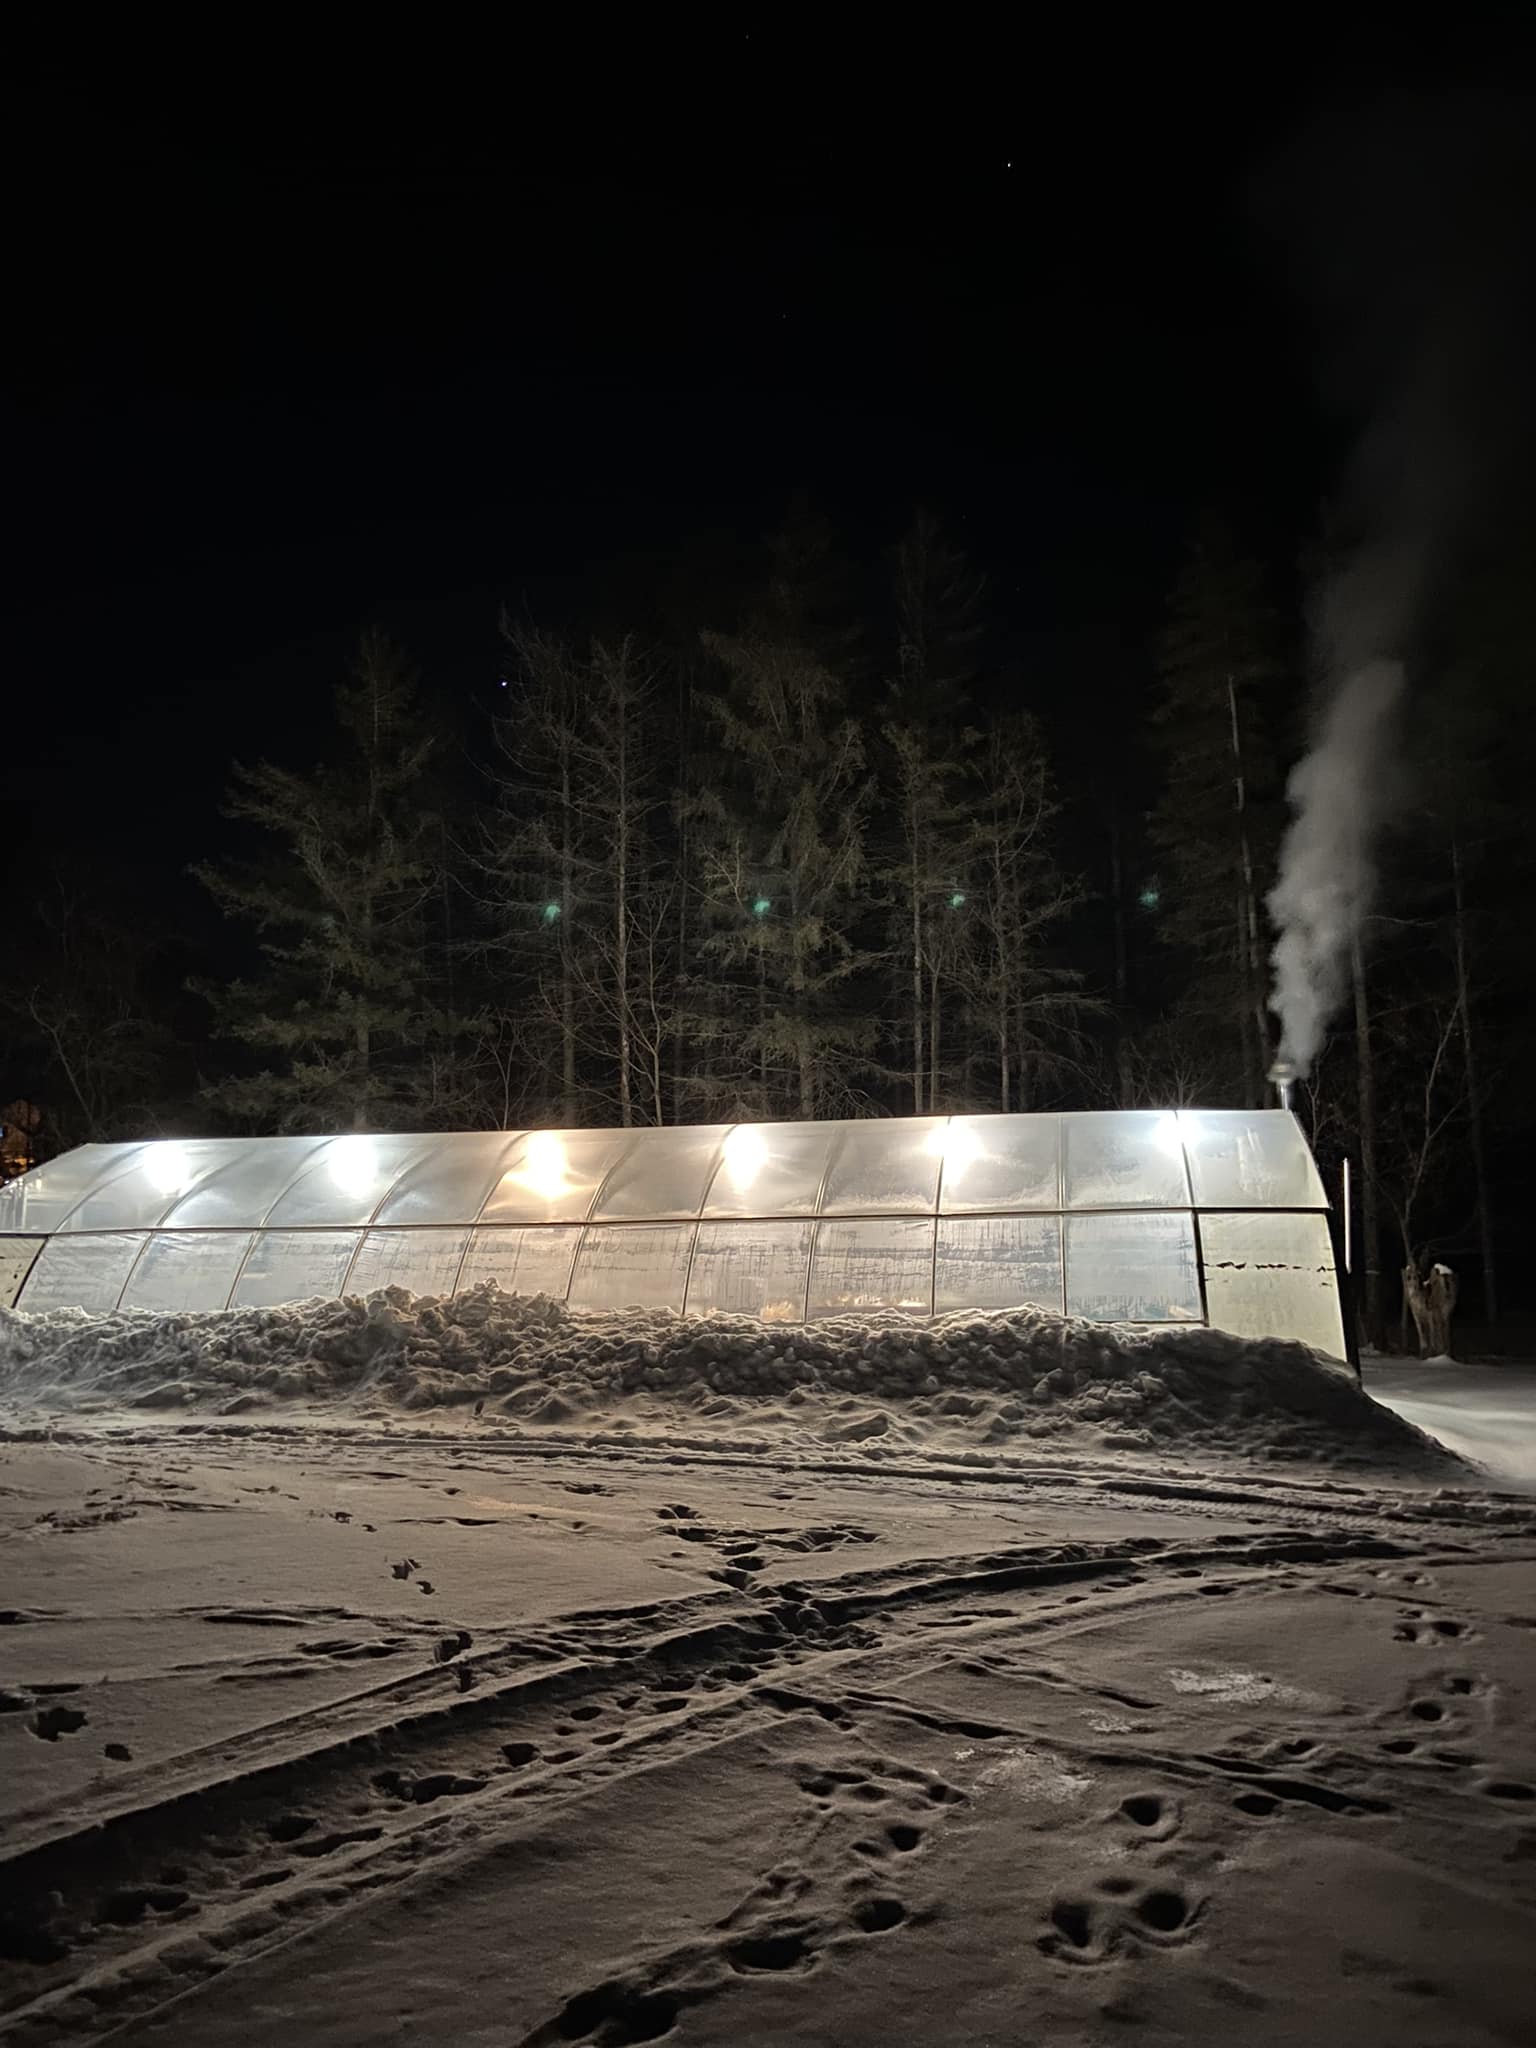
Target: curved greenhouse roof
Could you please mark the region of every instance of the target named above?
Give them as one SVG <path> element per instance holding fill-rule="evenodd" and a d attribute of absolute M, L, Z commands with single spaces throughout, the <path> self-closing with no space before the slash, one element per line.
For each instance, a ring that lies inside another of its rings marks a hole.
<path fill-rule="evenodd" d="M 0 1189 L 0 1299 L 26 1310 L 203 1309 L 362 1293 L 393 1284 L 441 1296 L 493 1279 L 509 1291 L 549 1293 L 584 1311 L 639 1306 L 732 1311 L 794 1321 L 877 1307 L 927 1315 L 1032 1304 L 1093 1319 L 1214 1324 L 1243 1335 L 1290 1335 L 1342 1357 L 1343 1335 L 1323 1188 L 1300 1128 L 1288 1111 L 1102 1112 L 603 1130 L 185 1140 L 80 1147 Z"/>

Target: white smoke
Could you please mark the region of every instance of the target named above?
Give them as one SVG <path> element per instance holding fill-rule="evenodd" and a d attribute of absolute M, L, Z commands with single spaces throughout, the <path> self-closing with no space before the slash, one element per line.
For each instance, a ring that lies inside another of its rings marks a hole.
<path fill-rule="evenodd" d="M 1289 779 L 1292 815 L 1269 908 L 1277 934 L 1271 1007 L 1281 1020 L 1280 1060 L 1306 1075 L 1349 988 L 1354 949 L 1372 905 L 1380 831 L 1408 795 L 1397 743 L 1405 658 L 1413 662 L 1416 688 L 1435 688 L 1436 627 L 1449 585 L 1481 533 L 1493 529 L 1499 478 L 1515 475 L 1533 418 L 1527 371 L 1535 249 L 1527 225 L 1535 127 L 1529 102 L 1480 93 L 1341 104 L 1278 160 L 1259 202 L 1290 252 L 1290 268 L 1308 303 L 1308 328 L 1324 395 L 1351 427 L 1353 446 L 1328 522 L 1329 570 L 1317 592 L 1311 629 L 1321 688 L 1308 753 Z"/>
<path fill-rule="evenodd" d="M 1269 1004 L 1281 1020 L 1280 1058 L 1304 1077 L 1317 1056 L 1327 1024 L 1345 997 L 1352 951 L 1370 907 L 1375 878 L 1374 846 L 1392 791 L 1396 713 L 1405 683 L 1401 663 L 1380 657 L 1352 670 L 1327 704 L 1313 748 L 1291 773 L 1286 794 L 1295 813 L 1281 848 L 1280 879 L 1266 901 L 1279 938 L 1273 951 L 1274 987 Z"/>

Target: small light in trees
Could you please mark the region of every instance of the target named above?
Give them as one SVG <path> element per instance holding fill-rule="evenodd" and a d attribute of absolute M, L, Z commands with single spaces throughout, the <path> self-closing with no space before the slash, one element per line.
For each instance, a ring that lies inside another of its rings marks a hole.
<path fill-rule="evenodd" d="M 1155 885 L 1149 885 L 1140 891 L 1138 901 L 1142 908 L 1150 912 L 1156 911 L 1160 906 L 1161 897 L 1159 888 Z"/>
<path fill-rule="evenodd" d="M 752 915 L 759 918 L 765 917 L 772 909 L 772 900 L 765 897 L 757 897 L 752 904 Z"/>
<path fill-rule="evenodd" d="M 965 892 L 955 891 L 950 896 L 948 900 L 949 909 L 957 911 L 964 907 L 966 900 Z"/>
<path fill-rule="evenodd" d="M 544 904 L 541 912 L 542 920 L 547 924 L 553 924 L 561 917 L 561 905 L 556 901 L 551 900 Z"/>

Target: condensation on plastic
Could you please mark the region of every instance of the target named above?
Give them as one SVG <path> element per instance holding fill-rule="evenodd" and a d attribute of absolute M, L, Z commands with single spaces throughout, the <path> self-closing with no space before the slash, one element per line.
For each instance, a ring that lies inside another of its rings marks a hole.
<path fill-rule="evenodd" d="M 604 1180 L 635 1142 L 636 1132 L 563 1132 L 533 1131 L 520 1138 L 486 1200 L 478 1220 L 511 1224 L 586 1220 Z"/>
<path fill-rule="evenodd" d="M 1168 1110 L 1070 1114 L 1062 1117 L 1065 1200 L 1067 1209 L 1131 1207 L 1189 1207 L 1190 1193 L 1177 1114 Z"/>
<path fill-rule="evenodd" d="M 708 1218 L 815 1215 L 833 1150 L 846 1127 L 830 1123 L 768 1123 L 739 1126 L 724 1139 L 702 1212 Z"/>
<path fill-rule="evenodd" d="M 160 1222 L 187 1192 L 219 1169 L 226 1156 L 225 1140 L 166 1140 L 144 1145 L 133 1153 L 126 1170 L 103 1180 L 62 1221 L 58 1228 L 70 1232 L 142 1227 Z"/>
<path fill-rule="evenodd" d="M 127 1170 L 140 1146 L 86 1144 L 0 1186 L 0 1230 L 6 1233 L 49 1232 L 57 1229 L 68 1214 L 102 1182 Z"/>
<path fill-rule="evenodd" d="M 695 1227 L 694 1223 L 651 1226 L 637 1225 L 593 1226 L 585 1231 L 571 1278 L 568 1300 L 573 1309 L 596 1312 L 638 1307 L 682 1309 Z"/>
<path fill-rule="evenodd" d="M 716 1169 L 729 1126 L 667 1127 L 650 1131 L 617 1162 L 601 1189 L 591 1216 L 595 1222 L 676 1218 L 692 1220 L 699 1214 L 711 1176 Z"/>
<path fill-rule="evenodd" d="M 872 1309 L 892 1309 L 927 1317 L 931 1307 L 935 1226 L 932 1220 L 893 1218 L 829 1220 L 819 1223 L 814 1247 L 809 1312 L 813 1319 Z"/>
<path fill-rule="evenodd" d="M 1060 1315 L 1063 1307 L 1062 1225 L 1059 1215 L 1032 1215 L 944 1218 L 939 1222 L 935 1282 L 935 1311 L 940 1314 L 967 1309 L 1001 1309 L 1032 1305 Z"/>
<path fill-rule="evenodd" d="M 118 1304 L 123 1308 L 151 1311 L 217 1310 L 225 1307 L 242 1262 L 253 1243 L 253 1233 L 229 1231 L 160 1232 L 151 1237 L 129 1275 Z"/>
<path fill-rule="evenodd" d="M 1204 1208 L 1242 1207 L 1325 1208 L 1328 1204 L 1315 1163 L 1295 1120 L 1284 1113 L 1244 1110 L 1178 1111 L 1178 1123 L 1190 1169 L 1195 1205 Z"/>
<path fill-rule="evenodd" d="M 37 1256 L 47 1241 L 42 1236 L 0 1238 L 0 1307 L 12 1307 Z"/>
<path fill-rule="evenodd" d="M 1016 1114 L 952 1119 L 940 1140 L 943 1157 L 940 1208 L 944 1214 L 1006 1210 L 1059 1211 L 1062 1206 L 1060 1118 L 1046 1114 Z"/>
<path fill-rule="evenodd" d="M 446 1225 L 475 1223 L 525 1133 L 499 1132 L 452 1134 L 435 1139 L 427 1153 L 400 1177 L 379 1207 L 375 1220 L 380 1224 Z"/>
<path fill-rule="evenodd" d="M 844 1124 L 841 1142 L 835 1150 L 822 1204 L 822 1214 L 886 1212 L 895 1213 L 932 1212 L 935 1208 L 946 1121 L 937 1117 L 894 1120 L 865 1120 Z"/>
<path fill-rule="evenodd" d="M 1187 1211 L 1128 1211 L 1065 1217 L 1065 1300 L 1067 1313 L 1097 1321 L 1200 1322 L 1202 1311 L 1192 1215 Z"/>
<path fill-rule="evenodd" d="M 264 1222 L 273 1205 L 328 1141 L 313 1137 L 281 1137 L 230 1142 L 225 1159 L 169 1207 L 161 1220 L 166 1228 L 257 1226 Z"/>
<path fill-rule="evenodd" d="M 768 1321 L 796 1323 L 803 1322 L 814 1226 L 810 1221 L 734 1222 L 705 1222 L 699 1225 L 685 1305 L 690 1315 L 720 1311 L 752 1315 Z"/>
<path fill-rule="evenodd" d="M 0 1235 L 103 1228 L 405 1225 L 709 1217 L 832 1214 L 933 1213 L 939 1183 L 943 1213 L 1191 1205 L 1182 1155 L 1187 1147 L 1197 1207 L 1326 1207 L 1324 1192 L 1295 1119 L 1280 1111 L 1119 1111 L 1082 1113 L 598 1131 L 179 1140 L 82 1147 L 0 1188 Z"/>
<path fill-rule="evenodd" d="M 374 1228 L 367 1233 L 345 1282 L 348 1295 L 362 1295 L 391 1286 L 402 1287 L 422 1297 L 452 1295 L 469 1237 L 468 1228 L 451 1229 L 400 1229 Z"/>
<path fill-rule="evenodd" d="M 1201 1251 L 1210 1324 L 1245 1337 L 1289 1337 L 1341 1359 L 1346 1355 L 1341 1310 L 1333 1253 L 1326 1218 L 1316 1214 L 1279 1214 L 1251 1211 L 1244 1213 L 1209 1212 L 1201 1216 Z"/>
<path fill-rule="evenodd" d="M 360 1241 L 359 1231 L 303 1230 L 272 1230 L 259 1233 L 233 1293 L 231 1305 L 266 1306 L 339 1295 L 349 1266 Z"/>
<path fill-rule="evenodd" d="M 48 1240 L 33 1266 L 16 1306 L 29 1313 L 38 1314 L 57 1308 L 75 1307 L 103 1314 L 115 1309 L 125 1280 L 146 1239 L 143 1233 L 114 1232 L 81 1236 L 57 1235 Z"/>
<path fill-rule="evenodd" d="M 580 1225 L 528 1227 L 488 1227 L 475 1230 L 460 1271 L 459 1292 L 492 1280 L 502 1291 L 529 1296 L 544 1294 L 563 1301 L 566 1297 L 576 1248 L 582 1234 Z"/>
<path fill-rule="evenodd" d="M 492 1278 L 511 1291 L 567 1296 L 581 1223 L 593 1219 L 573 1304 L 597 1307 L 659 1303 L 688 1309 L 727 1308 L 784 1319 L 859 1307 L 897 1307 L 926 1315 L 933 1286 L 938 1311 L 1062 1300 L 1055 1217 L 1068 1210 L 1064 1300 L 1069 1311 L 1100 1319 L 1197 1320 L 1201 1313 L 1189 1203 L 1201 1207 L 1212 1319 L 1343 1351 L 1321 1183 L 1296 1121 L 1281 1111 L 1148 1111 L 643 1130 L 190 1140 L 80 1148 L 0 1189 L 0 1259 L 26 1277 L 18 1304 L 112 1309 L 126 1280 L 125 1306 L 216 1307 L 220 1274 L 246 1261 L 237 1299 L 269 1302 L 395 1283 L 434 1293 Z M 819 1210 L 845 1213 L 823 1229 L 808 1290 L 809 1219 Z M 689 1256 L 686 1220 L 706 1217 Z M 134 1265 L 144 1232 L 159 1225 L 155 1240 Z M 1304 1281 L 1301 1270 L 1319 1246 L 1319 1270 Z M 347 1276 L 361 1229 L 374 1224 Z"/>
<path fill-rule="evenodd" d="M 402 1173 L 427 1153 L 434 1141 L 420 1137 L 356 1134 L 329 1139 L 272 1206 L 266 1219 L 269 1226 L 306 1226 L 325 1227 L 368 1223 Z"/>

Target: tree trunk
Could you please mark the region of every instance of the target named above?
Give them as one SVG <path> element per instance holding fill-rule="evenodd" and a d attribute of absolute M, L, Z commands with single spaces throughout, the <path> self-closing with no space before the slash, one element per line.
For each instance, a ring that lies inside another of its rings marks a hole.
<path fill-rule="evenodd" d="M 766 964 L 760 944 L 757 954 L 757 1013 L 759 1050 L 758 1059 L 758 1082 L 760 1094 L 759 1117 L 766 1118 L 771 1114 L 769 1055 L 766 1027 L 767 1021 L 767 999 Z"/>
<path fill-rule="evenodd" d="M 1128 1025 L 1129 985 L 1127 933 L 1125 909 L 1122 840 L 1117 798 L 1110 834 L 1111 894 L 1114 955 L 1113 974 L 1116 1042 L 1115 1047 L 1117 1096 L 1120 1107 L 1130 1107 L 1133 1093 L 1130 1074 Z M 1005 1088 L 1004 1110 L 1007 1105 Z"/>
<path fill-rule="evenodd" d="M 940 1074 L 941 1052 L 940 1037 L 941 1005 L 939 969 L 936 959 L 930 966 L 930 980 L 928 1006 L 929 1050 L 928 1109 L 930 1114 L 938 1113 L 940 1093 Z"/>
<path fill-rule="evenodd" d="M 1464 1052 L 1469 1124 L 1469 1146 L 1473 1166 L 1483 1278 L 1483 1317 L 1490 1326 L 1499 1321 L 1495 1257 L 1494 1227 L 1486 1158 L 1485 1131 L 1474 1035 L 1467 947 L 1463 872 L 1458 839 L 1453 835 L 1451 846 L 1454 911 L 1454 943 L 1460 1025 Z"/>
<path fill-rule="evenodd" d="M 688 911 L 691 849 L 689 826 L 689 807 L 691 799 L 691 759 L 687 748 L 692 714 L 691 675 L 685 664 L 680 666 L 677 734 L 680 756 L 676 787 L 678 844 L 677 865 L 677 969 L 670 1007 L 672 1045 L 671 1116 L 674 1124 L 682 1123 L 686 1050 L 687 1008 L 689 999 L 688 960 Z M 663 1120 L 658 1106 L 658 1124 Z"/>
<path fill-rule="evenodd" d="M 632 1079 L 632 1025 L 629 951 L 629 909 L 628 896 L 631 814 L 631 793 L 629 783 L 629 737 L 630 707 L 626 675 L 618 684 L 615 841 L 614 858 L 615 892 L 614 973 L 618 1028 L 618 1094 L 621 1127 L 628 1128 L 633 1124 Z"/>
<path fill-rule="evenodd" d="M 910 881 L 912 936 L 911 974 L 912 996 L 912 1078 L 914 1115 L 922 1115 L 924 1108 L 923 1074 L 924 1054 L 922 890 L 915 797 L 909 806 L 909 831 L 912 853 Z"/>
<path fill-rule="evenodd" d="M 1361 1174 L 1361 1224 L 1363 1284 L 1359 1293 L 1363 1342 L 1378 1347 L 1382 1333 L 1380 1193 L 1377 1170 L 1374 1056 L 1369 999 L 1362 949 L 1357 934 L 1351 953 L 1356 1038 L 1357 1116 L 1359 1131 Z"/>
<path fill-rule="evenodd" d="M 575 997 L 571 932 L 574 877 L 574 855 L 569 728 L 562 728 L 560 748 L 561 821 L 561 868 L 559 929 L 562 1123 L 567 1129 L 576 1125 L 576 1046 Z"/>
<path fill-rule="evenodd" d="M 1012 961 L 1008 938 L 1008 918 L 1007 883 L 1002 844 L 1003 823 L 998 818 L 995 822 L 992 886 L 995 906 L 994 929 L 996 979 L 994 992 L 998 1027 L 1002 1112 L 1007 1113 L 1011 1104 L 1013 1047 L 1010 1032 L 1012 989 Z"/>

